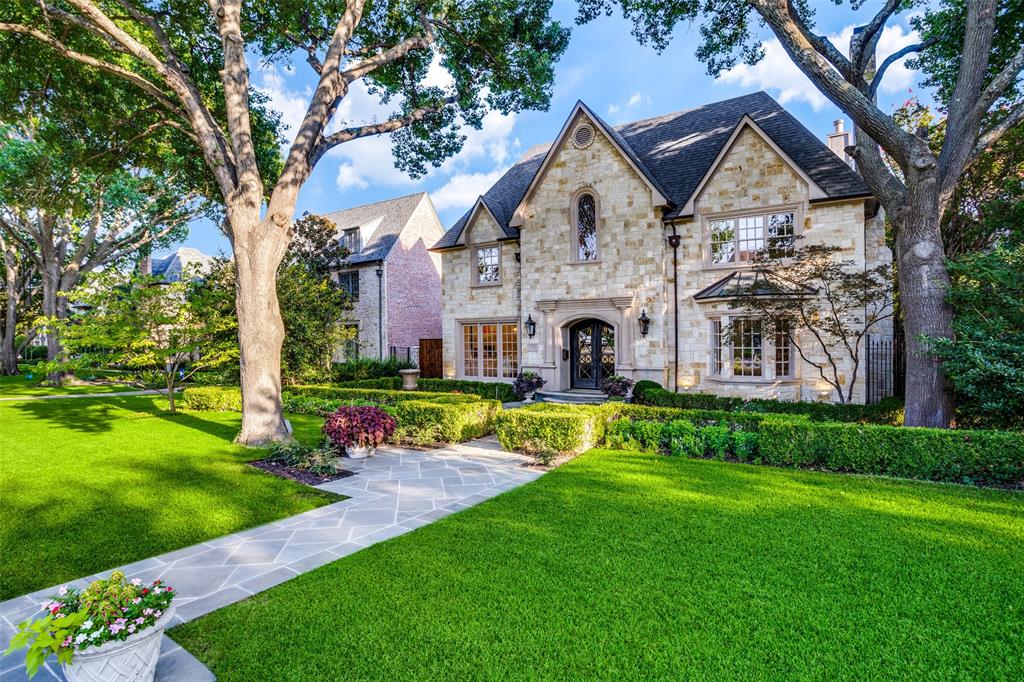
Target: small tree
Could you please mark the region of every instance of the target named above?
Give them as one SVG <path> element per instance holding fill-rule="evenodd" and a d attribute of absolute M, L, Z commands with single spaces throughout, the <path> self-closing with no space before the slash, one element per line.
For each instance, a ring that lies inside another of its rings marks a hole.
<path fill-rule="evenodd" d="M 971 406 L 971 411 L 961 410 L 961 416 L 973 420 L 983 419 L 998 425 L 1020 428 L 1024 425 L 1024 295 L 1024 245 L 1006 243 L 986 253 L 973 253 L 951 262 L 952 283 L 948 298 L 954 309 L 955 339 L 928 339 L 933 352 L 942 362 L 943 369 L 963 402 Z"/>
<path fill-rule="evenodd" d="M 890 265 L 881 265 L 868 269 L 858 269 L 854 261 L 837 258 L 841 248 L 822 245 L 806 245 L 792 250 L 792 258 L 779 253 L 762 252 L 757 259 L 758 268 L 752 277 L 742 280 L 729 294 L 735 296 L 730 302 L 731 307 L 749 312 L 761 321 L 762 335 L 768 338 L 785 337 L 803 361 L 816 369 L 820 377 L 834 389 L 841 402 L 847 403 L 852 400 L 865 337 L 882 322 L 893 317 L 892 275 Z M 853 369 L 844 392 L 843 367 L 847 360 Z"/>
<path fill-rule="evenodd" d="M 212 304 L 204 282 L 187 280 L 166 284 L 154 278 L 105 271 L 91 277 L 76 298 L 76 307 L 84 312 L 58 322 L 69 360 L 59 363 L 68 368 L 93 367 L 112 364 L 142 372 L 153 371 L 160 374 L 167 391 L 170 411 L 175 411 L 175 387 L 199 371 L 213 369 L 238 359 L 238 350 L 235 338 L 225 337 L 224 330 L 236 327 L 234 319 L 220 314 Z"/>

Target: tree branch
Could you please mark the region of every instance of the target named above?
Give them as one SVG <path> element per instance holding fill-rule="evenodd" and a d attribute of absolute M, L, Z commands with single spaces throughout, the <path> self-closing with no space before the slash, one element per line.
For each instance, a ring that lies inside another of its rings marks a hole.
<path fill-rule="evenodd" d="M 990 82 L 978 99 L 975 111 L 979 118 L 983 118 L 990 108 L 1017 79 L 1024 67 L 1024 45 L 1022 45 L 1014 56 L 1000 72 Z"/>
<path fill-rule="evenodd" d="M 1020 124 L 1024 123 L 1024 100 L 1015 104 L 1008 115 L 981 135 L 980 135 L 965 169 L 975 162 L 978 157 L 994 145 L 1001 137 Z"/>
<path fill-rule="evenodd" d="M 894 53 L 888 56 L 876 70 L 869 86 L 869 96 L 874 97 L 885 73 L 887 69 L 900 59 L 912 53 L 920 52 L 928 48 L 937 43 L 937 38 L 931 38 L 920 43 L 908 45 Z"/>
<path fill-rule="evenodd" d="M 867 61 L 873 53 L 877 42 L 876 38 L 884 27 L 889 18 L 897 11 L 902 4 L 902 0 L 887 0 L 885 4 L 868 24 L 861 27 L 859 32 L 855 30 L 856 40 L 852 41 L 850 58 L 857 74 L 863 74 L 867 67 Z"/>

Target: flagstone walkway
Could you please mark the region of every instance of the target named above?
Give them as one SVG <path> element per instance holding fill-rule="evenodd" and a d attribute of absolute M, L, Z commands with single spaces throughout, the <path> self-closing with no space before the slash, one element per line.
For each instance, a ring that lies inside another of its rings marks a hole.
<path fill-rule="evenodd" d="M 345 466 L 356 475 L 317 486 L 350 498 L 285 519 L 120 567 L 129 576 L 148 581 L 160 578 L 177 591 L 175 625 L 189 621 L 262 591 L 383 540 L 398 536 L 540 477 L 542 472 L 524 467 L 529 458 L 506 452 L 493 437 L 428 452 L 386 447 L 367 460 L 345 460 Z M 202 682 L 215 679 L 201 663 L 165 636 L 157 676 L 158 682 Z M 40 603 L 57 591 L 55 586 L 0 603 L 0 650 L 6 649 L 18 623 L 38 613 Z M 0 682 L 26 681 L 23 651 L 0 659 Z M 44 682 L 64 679 L 53 659 L 33 680 Z M 111 572 L 106 572 L 67 583 L 80 587 Z"/>

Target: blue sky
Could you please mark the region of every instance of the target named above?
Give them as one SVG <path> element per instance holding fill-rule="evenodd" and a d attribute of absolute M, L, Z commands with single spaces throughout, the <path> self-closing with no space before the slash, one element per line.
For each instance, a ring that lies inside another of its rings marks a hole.
<path fill-rule="evenodd" d="M 585 26 L 574 26 L 576 2 L 555 0 L 553 14 L 573 30 L 570 46 L 557 66 L 550 110 L 506 116 L 489 113 L 481 130 L 465 129 L 468 139 L 461 153 L 416 182 L 394 168 L 388 138 L 374 138 L 343 144 L 321 160 L 300 194 L 297 216 L 305 211 L 322 213 L 420 191 L 430 192 L 445 227 L 451 225 L 529 146 L 553 139 L 577 99 L 581 99 L 609 123 L 616 124 L 688 108 L 758 90 L 766 90 L 815 133 L 822 136 L 831 130 L 833 119 L 846 118 L 803 77 L 766 30 L 766 58 L 755 67 L 740 66 L 714 80 L 693 54 L 700 37 L 696 30 L 678 29 L 670 47 L 661 54 L 638 44 L 629 32 L 630 25 L 618 16 L 600 18 Z M 284 134 L 289 140 L 302 116 L 316 78 L 302 59 L 296 59 L 292 67 L 254 68 L 252 83 L 271 97 L 271 103 L 293 127 Z M 828 2 L 816 1 L 818 32 L 828 34 L 844 52 L 854 25 L 876 11 L 881 0 L 869 0 L 858 14 Z M 356 88 L 339 110 L 339 118 L 349 125 L 384 119 L 390 111 L 360 88 Z M 886 111 L 903 102 L 916 87 L 914 72 L 900 66 L 889 69 L 880 92 L 880 103 Z M 228 242 L 210 222 L 197 222 L 184 243 L 209 253 L 230 252 Z M 879 59 L 915 40 L 904 16 L 887 27 L 880 41 Z M 443 80 L 446 74 L 438 67 L 431 77 Z"/>

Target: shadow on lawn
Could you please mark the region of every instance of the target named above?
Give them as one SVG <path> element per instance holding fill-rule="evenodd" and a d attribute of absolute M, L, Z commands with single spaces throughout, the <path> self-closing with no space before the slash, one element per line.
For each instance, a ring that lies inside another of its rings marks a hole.
<path fill-rule="evenodd" d="M 46 422 L 54 426 L 86 434 L 97 434 L 109 432 L 117 420 L 155 417 L 173 422 L 211 435 L 230 443 L 239 430 L 237 424 L 227 424 L 201 419 L 192 413 L 167 411 L 165 398 L 157 396 L 140 396 L 106 397 L 97 396 L 96 398 L 40 400 L 9 403 L 9 407 L 32 419 Z"/>
<path fill-rule="evenodd" d="M 120 464 L 104 458 L 101 480 L 78 477 L 65 485 L 53 486 L 48 493 L 13 491 L 5 495 L 0 510 L 5 522 L 0 525 L 0 547 L 5 568 L 0 573 L 0 601 L 9 598 L 273 521 L 340 499 L 339 496 L 268 475 L 231 456 L 229 440 L 207 454 L 146 460 L 126 459 Z"/>

